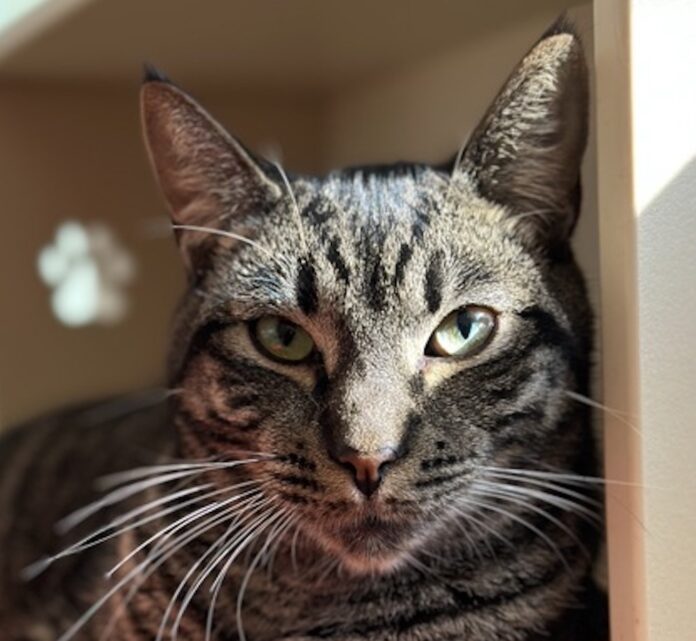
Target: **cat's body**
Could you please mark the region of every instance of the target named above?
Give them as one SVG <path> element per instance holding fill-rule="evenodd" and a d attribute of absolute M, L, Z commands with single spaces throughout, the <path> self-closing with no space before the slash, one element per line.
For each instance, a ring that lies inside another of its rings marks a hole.
<path fill-rule="evenodd" d="M 179 639 L 204 641 L 208 626 L 213 640 L 465 641 L 602 641 L 605 631 L 602 597 L 591 586 L 591 568 L 600 536 L 595 516 L 597 497 L 584 480 L 598 473 L 588 408 L 576 401 L 588 393 L 592 327 L 584 285 L 567 243 L 578 211 L 578 170 L 585 139 L 585 69 L 577 39 L 565 25 L 556 25 L 525 58 L 462 154 L 449 169 L 407 164 L 339 171 L 322 178 L 285 177 L 277 168 L 254 160 L 187 96 L 160 78 L 150 78 L 143 91 L 144 124 L 153 164 L 170 205 L 191 277 L 189 290 L 176 314 L 167 398 L 141 396 L 74 412 L 17 433 L 3 447 L 0 542 L 2 641 L 53 639 L 87 613 L 74 638 L 96 641 L 112 623 L 111 638 L 120 641 L 171 639 L 178 622 Z M 123 491 L 60 539 L 51 524 L 92 500 L 95 481 L 106 474 L 154 463 L 165 467 L 121 477 Z M 19 569 L 149 502 L 152 507 L 114 525 L 114 537 L 53 562 L 28 583 L 20 581 Z M 124 588 L 92 613 L 89 608 L 121 580 Z M 102 575 L 124 557 L 125 561 L 107 581 Z"/>

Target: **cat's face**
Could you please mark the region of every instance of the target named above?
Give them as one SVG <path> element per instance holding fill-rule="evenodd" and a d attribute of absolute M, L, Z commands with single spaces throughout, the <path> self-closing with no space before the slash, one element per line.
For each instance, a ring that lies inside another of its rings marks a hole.
<path fill-rule="evenodd" d="M 254 159 L 187 96 L 161 79 L 144 86 L 144 121 L 153 162 L 179 228 L 179 238 L 191 275 L 191 286 L 178 313 L 171 366 L 183 448 L 199 455 L 239 456 L 242 451 L 271 455 L 246 469 L 274 504 L 295 515 L 303 533 L 356 572 L 386 570 L 450 532 L 461 512 L 476 512 L 481 500 L 477 485 L 488 466 L 511 467 L 521 458 L 536 457 L 560 462 L 577 443 L 570 437 L 560 446 L 559 434 L 568 405 L 567 391 L 585 389 L 590 319 L 583 286 L 566 245 L 578 208 L 578 168 L 585 137 L 585 78 L 581 52 L 573 34 L 555 33 L 543 38 L 516 70 L 458 160 L 449 169 L 407 165 L 339 171 L 322 178 L 292 177 L 287 184 L 278 168 Z"/>

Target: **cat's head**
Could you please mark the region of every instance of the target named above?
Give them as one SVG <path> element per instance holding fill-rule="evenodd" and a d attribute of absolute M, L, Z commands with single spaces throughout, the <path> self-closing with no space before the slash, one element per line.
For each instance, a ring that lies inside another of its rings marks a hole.
<path fill-rule="evenodd" d="M 189 288 L 176 315 L 171 360 L 171 384 L 181 391 L 176 399 L 180 437 L 186 451 L 202 456 L 237 456 L 240 451 L 261 452 L 275 457 L 247 468 L 274 504 L 297 516 L 303 533 L 356 572 L 382 570 L 395 566 L 412 551 L 447 533 L 459 515 L 481 506 L 476 484 L 489 466 L 505 467 L 536 460 L 566 466 L 578 455 L 579 429 L 567 390 L 586 390 L 591 323 L 584 287 L 568 246 L 579 208 L 579 168 L 586 141 L 587 79 L 581 45 L 572 30 L 557 24 L 521 61 L 458 157 L 447 167 L 401 164 L 336 171 L 322 177 L 286 176 L 278 166 L 256 158 L 181 90 L 161 77 L 151 76 L 142 89 L 143 120 L 150 157 L 170 209 L 189 276 Z"/>

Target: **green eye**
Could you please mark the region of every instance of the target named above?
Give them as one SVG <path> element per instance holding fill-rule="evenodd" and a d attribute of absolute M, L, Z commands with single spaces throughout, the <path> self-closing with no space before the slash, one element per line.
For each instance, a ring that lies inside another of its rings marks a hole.
<path fill-rule="evenodd" d="M 448 315 L 441 323 L 432 335 L 426 348 L 426 354 L 432 356 L 460 358 L 470 356 L 484 347 L 492 335 L 495 328 L 495 314 L 490 310 L 480 307 L 470 306 L 455 311 Z"/>
<path fill-rule="evenodd" d="M 314 342 L 307 332 L 297 325 L 288 320 L 278 316 L 267 316 L 259 319 L 252 327 L 252 332 L 257 343 L 267 355 L 277 360 L 297 363 L 307 358 L 314 350 Z"/>

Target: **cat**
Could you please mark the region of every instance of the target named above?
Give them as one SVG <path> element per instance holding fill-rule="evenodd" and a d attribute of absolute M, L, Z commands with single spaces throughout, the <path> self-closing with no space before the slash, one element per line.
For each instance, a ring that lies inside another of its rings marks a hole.
<path fill-rule="evenodd" d="M 601 496 L 589 408 L 577 400 L 589 394 L 593 318 L 582 278 L 569 244 L 580 208 L 579 169 L 587 138 L 587 73 L 580 39 L 563 19 L 550 28 L 520 62 L 455 160 L 442 166 L 408 163 L 340 169 L 321 177 L 287 175 L 279 165 L 257 158 L 210 117 L 189 95 L 152 69 L 142 85 L 142 122 L 151 164 L 169 207 L 189 284 L 176 312 L 168 366 L 168 391 L 142 393 L 63 411 L 12 431 L 0 447 L 0 640 L 145 640 L 369 641 L 600 641 L 607 638 L 605 595 L 592 584 L 591 572 L 601 535 Z"/>

